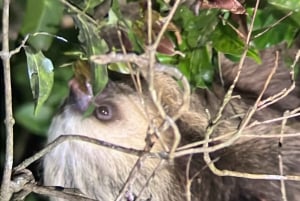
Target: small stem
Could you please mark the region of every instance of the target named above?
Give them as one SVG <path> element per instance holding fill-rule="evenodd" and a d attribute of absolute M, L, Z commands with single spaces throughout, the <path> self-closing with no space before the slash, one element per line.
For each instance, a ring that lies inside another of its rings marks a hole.
<path fill-rule="evenodd" d="M 4 0 L 3 5 L 2 25 L 3 25 L 2 31 L 3 33 L 1 58 L 3 62 L 4 72 L 5 97 L 5 107 L 6 117 L 5 121 L 6 131 L 6 145 L 5 162 L 2 182 L 0 196 L 0 201 L 9 201 L 12 194 L 10 190 L 10 186 L 12 170 L 13 162 L 13 129 L 14 121 L 12 113 L 12 102 L 11 79 L 10 65 L 9 42 L 9 8 L 10 0 Z"/>

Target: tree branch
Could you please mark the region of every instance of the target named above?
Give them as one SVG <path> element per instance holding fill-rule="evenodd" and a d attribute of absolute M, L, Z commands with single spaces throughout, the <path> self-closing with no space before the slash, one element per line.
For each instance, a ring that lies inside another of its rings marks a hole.
<path fill-rule="evenodd" d="M 3 62 L 4 72 L 5 97 L 5 108 L 6 116 L 5 120 L 6 132 L 6 147 L 5 160 L 3 176 L 0 195 L 0 201 L 9 201 L 12 195 L 12 192 L 10 188 L 12 170 L 13 162 L 13 130 L 14 120 L 12 110 L 12 99 L 11 78 L 10 65 L 9 42 L 9 8 L 10 0 L 4 0 L 3 4 L 2 25 L 3 42 L 2 45 L 1 58 Z"/>

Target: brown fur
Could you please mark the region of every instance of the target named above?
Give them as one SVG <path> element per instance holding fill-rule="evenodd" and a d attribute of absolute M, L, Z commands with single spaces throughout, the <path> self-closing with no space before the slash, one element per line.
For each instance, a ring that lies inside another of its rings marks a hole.
<path fill-rule="evenodd" d="M 71 96 L 60 114 L 55 117 L 49 131 L 49 142 L 61 135 L 78 134 L 109 142 L 126 147 L 142 150 L 145 146 L 149 122 L 153 122 L 158 126 L 163 122 L 145 90 L 142 97 L 143 103 L 135 90 L 130 86 L 122 81 L 111 81 L 106 88 L 95 100 L 96 106 L 111 105 L 113 118 L 103 121 L 97 119 L 94 115 L 84 118 L 82 108 L 77 106 L 83 95 L 78 93 L 78 88 L 71 86 Z M 46 156 L 44 162 L 44 177 L 46 185 L 76 188 L 89 197 L 103 201 L 110 201 L 115 200 L 135 163 L 137 157 L 129 154 L 84 142 L 74 141 L 63 143 Z M 281 147 L 278 146 L 278 138 L 242 138 L 227 148 L 211 153 L 211 157 L 216 160 L 216 168 L 259 174 L 279 174 L 278 154 L 282 155 L 284 174 L 300 175 L 300 140 L 298 136 L 293 138 L 285 138 Z M 282 200 L 280 181 L 270 180 L 253 180 L 226 176 L 222 177 L 214 175 L 208 168 L 203 159 L 202 154 L 194 154 L 189 173 L 191 175 L 200 172 L 193 182 L 191 188 L 191 200 L 196 201 L 278 201 Z M 209 110 L 211 117 L 215 115 L 224 94 L 221 87 L 216 86 L 213 91 L 203 90 L 198 90 L 192 96 L 191 109 L 183 114 L 176 122 L 182 137 L 180 146 L 204 139 L 205 133 L 210 121 L 205 110 Z M 164 165 L 157 170 L 154 177 L 142 195 L 142 200 L 163 201 L 182 201 L 186 199 L 186 171 L 189 155 L 177 158 L 173 162 L 165 161 Z M 182 101 L 182 94 L 176 82 L 168 76 L 157 72 L 154 83 L 161 101 L 169 115 L 176 113 Z M 214 132 L 213 137 L 220 136 L 236 130 L 240 123 L 241 118 L 229 118 L 234 115 L 246 112 L 253 100 L 249 99 L 232 100 L 226 109 L 223 119 Z M 157 158 L 148 158 L 140 164 L 140 170 L 131 186 L 130 192 L 137 196 L 159 161 Z M 238 89 L 257 96 L 259 89 L 265 80 L 255 76 L 248 82 L 247 71 L 238 85 Z M 274 123 L 245 129 L 243 134 L 279 134 L 280 128 L 280 123 Z M 300 196 L 300 182 L 290 181 L 285 181 L 288 201 L 296 201 Z M 279 105 L 256 114 L 253 120 L 267 119 L 274 114 L 279 114 L 286 108 Z M 161 140 L 167 143 L 170 149 L 172 140 L 172 132 L 170 129 L 161 135 Z M 297 123 L 293 122 L 287 126 L 286 133 L 296 133 Z M 229 71 L 224 72 L 227 84 L 233 79 L 229 75 L 234 69 L 225 68 Z M 163 151 L 161 143 L 155 142 L 152 152 Z M 295 101 L 286 107 L 298 106 L 299 102 L 298 96 L 292 94 Z M 271 86 L 287 81 L 277 74 L 278 78 Z M 219 140 L 210 145 L 221 143 L 225 140 Z M 268 90 L 267 95 L 272 94 L 274 90 Z M 52 201 L 60 201 L 53 197 Z M 263 69 L 262 75 L 267 76 Z"/>

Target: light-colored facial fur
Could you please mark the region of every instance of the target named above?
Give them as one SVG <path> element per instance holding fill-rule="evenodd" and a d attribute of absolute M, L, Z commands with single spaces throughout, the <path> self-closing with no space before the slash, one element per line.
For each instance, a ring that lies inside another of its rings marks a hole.
<path fill-rule="evenodd" d="M 114 200 L 124 184 L 138 157 L 108 148 L 95 145 L 85 142 L 72 141 L 61 144 L 45 157 L 44 164 L 45 185 L 54 186 L 60 186 L 79 189 L 82 193 L 92 198 L 100 200 Z M 153 118 L 157 114 L 145 113 L 145 106 L 149 112 L 149 105 L 143 106 L 136 95 L 116 94 L 112 93 L 109 97 L 102 100 L 96 100 L 98 105 L 105 104 L 113 104 L 114 108 L 112 112 L 114 116 L 112 121 L 100 121 L 94 116 L 84 118 L 81 112 L 76 110 L 71 104 L 64 107 L 62 113 L 54 118 L 49 130 L 49 142 L 61 135 L 69 135 L 73 134 L 86 136 L 115 144 L 123 147 L 143 150 L 146 145 L 146 138 L 149 122 L 149 118 Z M 171 167 L 167 169 L 164 165 L 157 173 L 142 197 L 147 198 L 152 197 L 153 200 L 175 200 L 174 196 L 181 197 L 180 192 L 173 194 L 174 190 L 180 187 L 173 184 L 174 175 L 170 173 Z M 133 192 L 137 195 L 146 184 L 147 180 L 158 163 L 159 159 L 147 158 L 141 165 L 141 170 L 132 186 Z M 161 149 L 158 142 L 153 149 Z"/>

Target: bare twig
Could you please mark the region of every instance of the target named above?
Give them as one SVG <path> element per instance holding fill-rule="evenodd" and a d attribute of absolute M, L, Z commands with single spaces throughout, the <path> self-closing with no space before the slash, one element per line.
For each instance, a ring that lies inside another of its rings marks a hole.
<path fill-rule="evenodd" d="M 218 169 L 212 161 L 210 157 L 209 152 L 205 151 L 203 155 L 204 161 L 205 161 L 207 165 L 213 173 L 219 176 L 229 176 L 246 178 L 253 179 L 263 179 L 261 178 L 270 179 L 277 179 L 281 180 L 289 178 L 287 177 L 289 176 L 275 175 L 252 174 L 247 173 L 243 173 L 234 171 L 226 170 L 222 170 Z M 237 139 L 238 139 L 244 129 L 257 109 L 261 99 L 272 77 L 273 76 L 278 65 L 278 62 L 275 62 L 274 68 L 272 70 L 266 81 L 264 86 L 253 107 L 249 110 L 240 124 L 239 128 L 236 134 L 226 142 L 228 143 L 228 142 L 232 143 Z M 247 38 L 246 49 L 243 55 L 245 55 L 247 51 L 247 48 L 249 44 L 250 38 L 252 31 L 255 18 L 259 3 L 259 0 L 257 0 L 256 5 L 254 11 L 254 16 L 253 16 L 251 24 L 249 33 Z M 208 144 L 210 135 L 211 134 L 213 129 L 215 128 L 213 126 L 209 127 L 205 136 L 206 143 L 204 144 L 204 148 L 208 148 Z M 299 179 L 300 177 L 298 176 L 291 176 L 293 177 L 288 179 L 290 179 L 294 178 Z M 278 61 L 278 52 L 276 52 L 276 61 Z M 239 73 L 238 74 L 235 79 L 234 83 L 237 81 Z M 241 60 L 239 68 L 240 67 L 242 62 Z M 218 117 L 215 119 L 218 120 Z"/>
<path fill-rule="evenodd" d="M 66 189 L 58 187 L 51 187 L 43 186 L 39 186 L 35 184 L 29 184 L 24 187 L 24 190 L 27 190 L 41 195 L 45 195 L 51 197 L 61 198 L 67 200 L 86 201 L 97 201 L 97 200 L 89 198 L 80 193 L 73 192 L 77 189 Z M 57 190 L 60 189 L 62 190 Z"/>
<path fill-rule="evenodd" d="M 191 154 L 191 156 L 190 154 L 187 162 L 186 170 L 185 174 L 186 172 L 186 185 L 185 189 L 186 195 L 186 201 L 191 201 L 191 185 L 193 180 L 191 179 L 190 178 L 190 173 L 189 175 L 191 163 L 193 156 L 193 154 Z"/>
<path fill-rule="evenodd" d="M 259 104 L 261 99 L 269 84 L 278 66 L 278 65 L 274 65 L 274 66 L 267 79 L 262 90 L 255 103 L 253 107 L 249 110 L 240 124 L 240 125 L 237 132 L 233 136 L 233 137 L 226 141 L 226 143 L 230 142 L 230 145 L 241 136 L 242 132 L 243 131 L 258 107 Z M 256 179 L 264 175 L 257 174 L 250 174 L 227 170 L 219 170 L 212 161 L 210 157 L 209 152 L 204 152 L 204 159 L 206 163 L 212 172 L 219 176 L 229 176 L 240 177 Z M 208 141 L 204 145 L 205 148 L 208 148 L 208 143 L 209 135 L 207 134 L 204 139 Z M 276 55 L 277 61 L 278 59 L 278 53 L 277 51 Z M 265 174 L 264 177 L 269 177 Z M 278 64 L 278 62 L 275 62 L 275 64 Z M 258 2 L 257 5 L 255 6 L 258 6 Z M 253 20 L 255 17 L 254 15 Z M 260 0 L 256 1 L 259 2 L 259 1 Z M 248 32 L 251 33 L 251 32 L 252 31 Z"/>
<path fill-rule="evenodd" d="M 146 188 L 147 187 L 148 187 L 150 183 L 155 176 L 156 172 L 160 170 L 160 169 L 164 163 L 165 162 L 164 160 L 160 160 L 160 161 L 156 166 L 154 170 L 153 170 L 151 175 L 148 178 L 146 182 L 143 186 L 143 187 L 136 198 L 136 201 L 140 200 L 141 197 Z"/>
<path fill-rule="evenodd" d="M 219 15 L 220 20 L 221 19 L 235 31 L 238 35 L 240 37 L 244 40 L 246 40 L 246 38 L 244 34 L 237 28 L 231 23 L 227 20 L 223 18 L 225 17 L 221 16 L 223 15 Z"/>
<path fill-rule="evenodd" d="M 9 201 L 12 195 L 12 192 L 10 188 L 12 170 L 13 162 L 13 130 L 14 120 L 12 110 L 12 100 L 11 77 L 10 65 L 9 42 L 9 8 L 10 0 L 3 0 L 2 28 L 2 32 L 3 36 L 2 41 L 2 45 L 1 58 L 3 62 L 4 72 L 5 97 L 5 107 L 6 117 L 5 121 L 6 131 L 6 145 L 5 160 L 3 176 L 1 185 L 0 198 L 1 201 Z"/>
<path fill-rule="evenodd" d="M 24 48 L 26 43 L 29 38 L 30 35 L 28 33 L 24 38 L 21 43 L 21 45 L 20 45 L 15 49 L 11 51 L 10 52 L 10 56 L 12 56 L 20 52 L 21 49 Z"/>
<path fill-rule="evenodd" d="M 163 107 L 159 101 L 157 99 L 157 95 L 156 90 L 154 87 L 154 72 L 155 58 L 156 50 L 174 15 L 180 3 L 180 0 L 176 0 L 170 11 L 168 15 L 164 20 L 164 23 L 153 45 L 150 43 L 148 47 L 147 50 L 146 55 L 147 53 L 149 58 L 148 63 L 148 67 L 147 78 L 149 86 L 148 87 L 150 94 L 154 104 L 156 107 L 161 117 L 166 120 L 168 126 L 167 127 L 171 126 L 173 130 L 174 138 L 172 147 L 170 151 L 170 158 L 173 158 L 174 153 L 179 144 L 181 137 L 180 132 L 179 134 L 177 126 L 174 121 L 175 117 L 171 118 L 166 114 Z M 148 27 L 151 29 L 152 23 L 152 12 L 150 0 L 148 2 Z M 152 36 L 151 30 L 149 30 L 148 31 L 148 38 L 149 42 L 151 42 L 151 34 Z M 184 102 L 182 107 L 180 109 L 184 108 L 185 105 L 189 105 L 189 102 Z M 190 90 L 189 89 L 189 84 L 188 87 L 188 91 L 184 91 L 187 92 L 189 97 Z M 178 113 L 177 113 L 178 118 L 182 114 Z M 179 78 L 182 79 L 182 77 Z"/>
<path fill-rule="evenodd" d="M 295 57 L 293 64 L 292 63 L 290 73 L 291 79 L 291 83 L 290 87 L 286 89 L 286 88 L 281 91 L 278 93 L 262 101 L 261 102 L 259 107 L 258 110 L 260 110 L 280 100 L 285 97 L 295 88 L 295 84 L 294 71 L 296 65 L 299 60 L 300 56 L 300 51 L 299 49 Z"/>
<path fill-rule="evenodd" d="M 285 19 L 292 15 L 293 13 L 293 11 L 291 11 L 288 13 L 283 17 L 277 21 L 273 24 L 268 27 L 263 31 L 259 33 L 254 36 L 253 35 L 253 39 L 257 38 L 261 36 L 276 26 Z"/>
<path fill-rule="evenodd" d="M 195 148 L 193 147 L 198 147 L 204 144 L 206 142 L 203 140 L 192 143 L 190 143 L 181 147 L 178 147 L 175 153 L 174 157 L 180 157 L 186 155 L 200 153 L 202 153 L 206 151 L 209 152 L 213 152 L 220 149 L 220 147 L 213 146 L 206 149 L 204 148 Z M 278 133 L 279 134 L 270 134 L 272 133 L 264 134 L 244 134 L 241 136 L 239 137 L 244 138 L 282 138 L 280 137 L 287 138 L 291 138 L 300 137 L 300 132 L 296 132 L 298 133 L 285 133 L 283 137 L 282 134 Z M 235 134 L 235 130 L 231 132 L 214 138 L 209 139 L 209 142 L 217 142 L 221 140 L 226 139 Z M 162 153 L 161 153 L 159 154 L 164 154 Z"/>
<path fill-rule="evenodd" d="M 251 128 L 251 127 L 263 124 L 268 124 L 273 123 L 277 121 L 281 121 L 285 119 L 293 118 L 299 116 L 300 116 L 300 113 L 297 113 L 293 114 L 288 114 L 288 115 L 276 118 L 274 118 L 272 119 L 259 122 L 260 121 L 255 121 L 250 124 L 249 123 L 249 127 L 248 125 L 247 128 Z"/>
<path fill-rule="evenodd" d="M 38 194 L 43 195 L 51 196 L 69 200 L 90 201 L 96 201 L 96 200 L 88 198 L 77 189 L 73 188 L 66 188 L 58 186 L 47 186 L 43 187 L 38 185 L 31 171 L 27 169 L 22 169 L 21 171 L 17 172 L 15 172 L 11 183 L 11 187 L 13 191 L 15 193 L 11 201 L 17 201 L 24 200 L 28 194 L 33 192 Z"/>
<path fill-rule="evenodd" d="M 135 181 L 137 177 L 139 172 L 141 169 L 143 165 L 142 164 L 146 159 L 147 158 L 144 154 L 144 156 L 139 157 L 128 176 L 123 186 L 122 187 L 118 196 L 115 200 L 115 201 L 119 201 L 123 200 L 123 198 L 125 194 L 128 190 L 131 185 Z"/>
<path fill-rule="evenodd" d="M 151 45 L 152 43 L 152 2 L 151 0 L 147 0 L 147 18 L 148 16 L 147 22 L 148 30 L 147 28 L 148 34 L 147 32 L 148 38 L 148 45 Z"/>
<path fill-rule="evenodd" d="M 40 150 L 39 152 L 25 160 L 20 164 L 14 168 L 14 171 L 19 171 L 26 168 L 31 164 L 42 157 L 49 152 L 62 143 L 66 141 L 77 140 L 84 142 L 86 142 L 109 148 L 120 151 L 124 153 L 132 154 L 133 155 L 140 156 L 144 154 L 148 154 L 152 156 L 150 157 L 155 157 L 155 153 L 150 153 L 140 150 L 133 149 L 120 146 L 110 143 L 92 138 L 84 136 L 78 135 L 61 135 L 53 141 L 47 145 L 44 149 Z"/>
<path fill-rule="evenodd" d="M 168 15 L 164 20 L 164 24 L 162 28 L 161 29 L 161 30 L 158 35 L 155 42 L 151 48 L 154 52 L 155 52 L 161 40 L 161 39 L 166 31 L 176 11 L 181 1 L 180 0 L 176 0 L 170 11 Z"/>
<path fill-rule="evenodd" d="M 281 185 L 282 201 L 287 201 L 286 191 L 285 182 L 282 178 L 280 181 Z M 279 161 L 279 169 L 281 177 L 283 174 L 284 176 L 283 169 L 283 164 L 282 157 L 279 153 L 278 157 Z"/>

